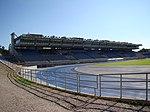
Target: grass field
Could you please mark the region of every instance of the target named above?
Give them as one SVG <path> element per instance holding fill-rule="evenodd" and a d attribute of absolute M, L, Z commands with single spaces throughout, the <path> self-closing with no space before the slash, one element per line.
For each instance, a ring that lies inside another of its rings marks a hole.
<path fill-rule="evenodd" d="M 95 66 L 137 66 L 150 65 L 150 59 L 144 59 L 142 60 L 136 60 L 128 61 L 114 62 L 107 63 L 99 64 L 95 64 Z"/>

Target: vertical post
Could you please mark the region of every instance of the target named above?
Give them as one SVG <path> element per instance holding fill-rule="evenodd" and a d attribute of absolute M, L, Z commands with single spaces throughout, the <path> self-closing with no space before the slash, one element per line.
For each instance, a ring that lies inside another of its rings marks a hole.
<path fill-rule="evenodd" d="M 48 80 L 48 74 L 49 76 L 48 71 L 46 71 L 46 81 L 47 87 L 49 85 Z"/>
<path fill-rule="evenodd" d="M 97 94 L 96 93 L 96 89 L 98 89 L 98 76 L 96 76 L 96 88 L 93 89 L 95 89 L 94 91 L 95 97 Z"/>
<path fill-rule="evenodd" d="M 23 67 L 23 78 L 26 78 L 24 77 L 25 73 L 25 69 Z"/>
<path fill-rule="evenodd" d="M 28 69 L 28 80 L 30 80 L 31 71 L 32 70 Z"/>
<path fill-rule="evenodd" d="M 23 68 L 23 78 L 25 78 L 25 70 L 27 70 Z"/>
<path fill-rule="evenodd" d="M 24 77 L 26 80 L 26 70 L 25 68 L 25 73 Z"/>
<path fill-rule="evenodd" d="M 35 82 L 38 83 L 37 80 L 37 70 L 35 70 Z"/>
<path fill-rule="evenodd" d="M 18 75 L 22 76 L 22 68 L 20 68 L 20 74 Z"/>
<path fill-rule="evenodd" d="M 120 99 L 122 99 L 122 73 L 120 76 Z"/>
<path fill-rule="evenodd" d="M 148 74 L 146 72 L 146 102 L 148 99 Z"/>
<path fill-rule="evenodd" d="M 57 87 L 57 83 L 56 74 L 55 72 L 55 87 Z"/>
<path fill-rule="evenodd" d="M 99 84 L 100 94 L 100 98 L 101 96 L 101 90 L 102 92 L 101 85 L 101 75 L 99 75 Z"/>
<path fill-rule="evenodd" d="M 23 67 L 22 69 L 21 67 L 21 74 L 20 74 L 23 78 L 24 71 Z"/>
<path fill-rule="evenodd" d="M 27 68 L 25 74 L 26 80 L 27 78 Z"/>
<path fill-rule="evenodd" d="M 42 72 L 40 70 L 40 84 L 42 84 Z"/>
<path fill-rule="evenodd" d="M 20 68 L 20 76 L 22 76 L 22 68 Z"/>
<path fill-rule="evenodd" d="M 22 72 L 22 77 L 24 78 L 25 69 L 23 67 Z"/>
<path fill-rule="evenodd" d="M 30 70 L 26 69 L 26 79 L 29 79 L 29 71 Z"/>
<path fill-rule="evenodd" d="M 96 88 L 94 88 L 94 96 L 96 96 Z"/>
<path fill-rule="evenodd" d="M 65 91 L 67 89 L 66 86 L 66 72 L 65 75 Z"/>
<path fill-rule="evenodd" d="M 31 80 L 32 82 L 32 70 L 30 70 Z"/>
<path fill-rule="evenodd" d="M 97 88 L 98 90 L 98 74 L 96 77 Z"/>
<path fill-rule="evenodd" d="M 79 77 L 77 72 L 76 77 L 77 88 L 77 92 L 79 92 Z"/>
<path fill-rule="evenodd" d="M 81 90 L 80 89 L 80 74 L 78 74 L 78 80 L 79 78 L 78 82 L 79 80 L 78 84 L 79 86 L 78 90 L 79 94 Z"/>
<path fill-rule="evenodd" d="M 27 80 L 27 68 L 25 71 L 25 77 Z"/>

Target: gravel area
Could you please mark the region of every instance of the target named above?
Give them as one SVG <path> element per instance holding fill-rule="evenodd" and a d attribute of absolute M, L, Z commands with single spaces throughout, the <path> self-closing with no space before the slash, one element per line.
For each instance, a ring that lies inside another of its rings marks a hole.
<path fill-rule="evenodd" d="M 135 106 L 127 104 L 111 101 L 89 97 L 86 97 L 78 95 L 71 94 L 45 87 L 38 85 L 33 86 L 29 85 L 21 84 L 16 82 L 17 78 L 12 74 L 10 69 L 0 63 L 0 112 L 114 112 L 112 111 L 119 112 L 149 112 L 150 108 L 147 106 Z"/>
<path fill-rule="evenodd" d="M 0 112 L 69 112 L 69 111 L 58 105 L 54 103 L 43 99 L 38 97 L 35 95 L 31 94 L 25 90 L 18 87 L 11 82 L 7 76 L 7 73 L 11 71 L 10 70 L 0 63 Z"/>

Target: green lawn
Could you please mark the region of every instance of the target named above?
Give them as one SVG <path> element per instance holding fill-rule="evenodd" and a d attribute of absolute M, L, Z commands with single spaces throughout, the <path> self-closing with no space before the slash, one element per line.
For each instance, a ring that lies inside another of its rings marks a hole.
<path fill-rule="evenodd" d="M 99 64 L 95 64 L 95 66 L 137 66 L 146 65 L 150 65 L 150 59 L 146 59 L 142 60 L 137 60 L 129 61 L 115 62 L 107 63 Z"/>

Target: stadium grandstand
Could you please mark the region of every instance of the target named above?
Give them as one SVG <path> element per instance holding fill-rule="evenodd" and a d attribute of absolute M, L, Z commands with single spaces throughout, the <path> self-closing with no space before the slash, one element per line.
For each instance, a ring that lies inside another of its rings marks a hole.
<path fill-rule="evenodd" d="M 48 65 L 53 64 L 69 64 L 76 63 L 93 62 L 97 62 L 110 60 L 117 59 L 132 59 L 139 58 L 139 55 L 135 52 L 132 50 L 139 49 L 139 46 L 143 46 L 140 44 L 136 44 L 125 42 L 118 42 L 106 40 L 96 40 L 88 39 L 73 37 L 68 38 L 66 37 L 46 36 L 44 36 L 40 34 L 23 34 L 19 36 L 18 37 L 15 33 L 11 33 L 11 43 L 9 47 L 9 52 L 10 50 L 11 55 L 13 55 L 19 63 L 23 63 L 27 65 L 30 65 L 37 64 L 35 65 L 42 64 Z"/>
<path fill-rule="evenodd" d="M 150 58 L 150 49 L 144 49 L 144 48 L 140 50 L 139 53 L 141 54 L 146 58 Z"/>

